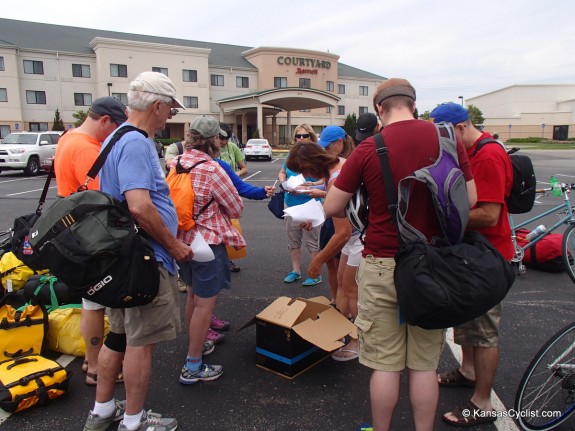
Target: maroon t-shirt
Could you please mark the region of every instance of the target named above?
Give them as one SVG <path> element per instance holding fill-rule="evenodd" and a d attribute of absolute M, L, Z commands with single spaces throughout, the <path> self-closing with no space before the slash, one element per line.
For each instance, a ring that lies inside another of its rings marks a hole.
<path fill-rule="evenodd" d="M 375 150 L 374 138 L 370 137 L 355 149 L 348 158 L 334 184 L 339 189 L 348 193 L 354 193 L 364 182 L 369 195 L 369 221 L 366 233 L 363 256 L 372 255 L 376 257 L 393 257 L 397 252 L 399 245 L 397 225 L 392 223 L 379 159 Z M 439 153 L 439 144 L 436 128 L 433 123 L 413 119 L 390 124 L 383 129 L 383 136 L 388 150 L 389 160 L 396 188 L 399 180 L 411 174 L 416 170 L 434 163 Z M 412 206 L 407 216 L 410 223 L 429 238 L 442 235 L 430 194 L 424 184 L 418 184 L 411 193 Z M 467 182 L 473 178 L 467 154 L 462 144 L 458 140 L 457 149 L 460 167 Z"/>

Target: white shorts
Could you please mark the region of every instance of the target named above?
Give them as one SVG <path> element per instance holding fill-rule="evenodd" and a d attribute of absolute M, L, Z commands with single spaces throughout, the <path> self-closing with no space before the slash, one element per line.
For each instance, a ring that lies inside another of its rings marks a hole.
<path fill-rule="evenodd" d="M 352 234 L 352 235 L 348 241 L 344 246 L 341 251 L 341 253 L 347 255 L 348 257 L 347 265 L 355 267 L 358 267 L 361 259 L 362 252 L 364 247 L 360 240 L 360 233 Z"/>
<path fill-rule="evenodd" d="M 104 309 L 105 307 L 99 304 L 89 300 L 82 298 L 82 308 L 86 310 L 90 310 L 91 311 Z"/>

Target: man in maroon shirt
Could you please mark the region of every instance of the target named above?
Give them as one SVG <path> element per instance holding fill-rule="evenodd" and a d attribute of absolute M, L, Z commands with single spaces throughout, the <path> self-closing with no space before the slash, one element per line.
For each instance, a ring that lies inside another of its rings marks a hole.
<path fill-rule="evenodd" d="M 486 144 L 474 155 L 478 142 L 483 139 L 492 138 L 490 134 L 476 129 L 469 118 L 468 111 L 458 104 L 446 103 L 435 108 L 430 115 L 436 123 L 444 121 L 454 124 L 457 137 L 463 142 L 468 154 L 477 189 L 477 204 L 471 211 L 467 228 L 481 232 L 503 256 L 508 262 L 515 255 L 505 198 L 509 195 L 513 179 L 513 173 L 510 160 L 502 145 L 494 144 Z M 489 412 L 493 409 L 490 396 L 498 361 L 498 333 L 501 310 L 500 303 L 484 315 L 454 328 L 454 342 L 462 346 L 462 363 L 460 368 L 450 370 L 437 376 L 441 386 L 453 387 L 458 386 L 475 387 L 473 395 L 469 401 L 442 416 L 445 422 L 458 426 L 472 426 L 480 423 L 493 422 L 497 416 L 481 415 L 480 410 Z M 470 415 L 462 415 L 464 410 L 469 410 Z"/>
<path fill-rule="evenodd" d="M 361 363 L 373 370 L 370 382 L 371 408 L 374 431 L 387 431 L 399 396 L 400 372 L 407 367 L 409 371 L 409 391 L 416 431 L 429 431 L 433 429 L 438 397 L 436 370 L 444 340 L 444 330 L 427 330 L 404 323 L 400 317 L 393 277 L 395 266 L 394 257 L 399 247 L 397 226 L 392 222 L 379 160 L 375 151 L 374 137 L 369 137 L 351 153 L 325 200 L 324 208 L 327 217 L 341 216 L 353 194 L 363 182 L 369 194 L 369 211 L 364 250 L 358 272 L 358 315 L 355 323 L 358 327 Z M 374 94 L 374 106 L 384 128 L 382 134 L 388 149 L 390 166 L 395 183 L 420 168 L 430 165 L 439 155 L 439 142 L 436 128 L 429 122 L 414 119 L 415 103 L 415 89 L 404 79 L 392 78 L 381 83 Z M 409 221 L 427 236 L 439 235 L 440 231 L 432 201 L 428 189 L 416 188 L 411 194 L 414 210 L 408 213 Z M 475 186 L 465 149 L 459 141 L 457 147 L 460 166 L 467 182 L 471 206 L 475 203 Z"/>

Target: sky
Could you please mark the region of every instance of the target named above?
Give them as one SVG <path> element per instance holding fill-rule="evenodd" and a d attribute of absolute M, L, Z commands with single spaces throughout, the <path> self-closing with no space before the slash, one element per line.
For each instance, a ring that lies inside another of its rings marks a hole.
<path fill-rule="evenodd" d="M 158 0 L 82 2 L 67 0 L 48 2 L 44 0 L 25 0 L 25 7 L 1 8 L 0 17 L 30 21 L 253 47 L 278 47 L 301 48 L 338 54 L 340 62 L 387 78 L 396 77 L 408 79 L 417 90 L 417 106 L 420 113 L 432 109 L 438 104 L 451 101 L 459 103 L 473 97 L 513 85 L 528 84 L 575 84 L 575 2 L 567 0 L 548 1 L 534 0 L 429 1 L 425 0 L 300 0 L 276 1 L 172 0 L 165 3 L 165 11 Z"/>

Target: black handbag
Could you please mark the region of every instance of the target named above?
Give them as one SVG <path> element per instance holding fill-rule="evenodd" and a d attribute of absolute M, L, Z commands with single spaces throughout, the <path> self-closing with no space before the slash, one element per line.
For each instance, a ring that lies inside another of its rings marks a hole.
<path fill-rule="evenodd" d="M 268 203 L 268 208 L 275 217 L 279 219 L 283 219 L 284 215 L 284 201 L 285 191 L 281 190 L 280 192 L 274 194 L 270 199 Z"/>

